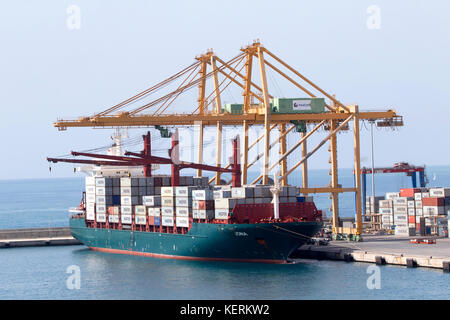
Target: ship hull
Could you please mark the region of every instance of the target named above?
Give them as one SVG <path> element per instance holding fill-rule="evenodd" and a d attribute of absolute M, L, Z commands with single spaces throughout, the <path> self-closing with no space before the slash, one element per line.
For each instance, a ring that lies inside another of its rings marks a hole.
<path fill-rule="evenodd" d="M 187 234 L 180 234 L 96 228 L 87 228 L 84 219 L 70 218 L 70 229 L 73 236 L 92 250 L 112 253 L 144 256 L 158 258 L 193 260 L 254 262 L 277 263 L 285 263 L 289 261 L 289 255 L 296 249 L 303 244 L 320 229 L 322 223 L 318 222 L 263 223 L 259 224 L 221 224 L 193 223 Z"/>

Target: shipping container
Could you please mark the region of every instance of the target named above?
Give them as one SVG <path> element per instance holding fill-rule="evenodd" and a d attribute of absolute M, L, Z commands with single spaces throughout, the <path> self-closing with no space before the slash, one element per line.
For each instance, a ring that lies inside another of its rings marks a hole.
<path fill-rule="evenodd" d="M 136 215 L 135 218 L 135 223 L 139 225 L 146 225 L 147 222 L 146 217 L 145 215 L 141 216 L 143 215 Z"/>
<path fill-rule="evenodd" d="M 162 226 L 169 226 L 173 227 L 174 225 L 174 218 L 169 216 L 164 216 L 164 214 L 161 218 L 162 221 L 161 222 Z"/>
<path fill-rule="evenodd" d="M 176 207 L 176 211 L 175 209 L 176 215 L 178 217 L 189 217 L 189 212 L 190 212 L 189 208 L 185 207 Z"/>
<path fill-rule="evenodd" d="M 177 216 L 176 219 L 176 227 L 184 227 L 189 228 L 189 218 L 187 217 Z"/>
<path fill-rule="evenodd" d="M 142 205 L 137 205 L 133 208 L 135 209 L 135 213 L 136 215 L 145 216 L 146 214 L 146 206 Z"/>
<path fill-rule="evenodd" d="M 228 219 L 229 215 L 229 210 L 225 209 L 220 209 L 216 208 L 215 211 L 215 219 Z"/>
<path fill-rule="evenodd" d="M 192 199 L 191 197 L 177 196 L 176 195 L 175 202 L 176 207 L 185 207 L 189 208 L 192 207 Z"/>
<path fill-rule="evenodd" d="M 214 190 L 209 189 L 206 189 L 202 190 L 192 190 L 192 199 L 195 200 L 214 200 L 213 191 Z"/>
<path fill-rule="evenodd" d="M 290 114 L 291 113 L 323 113 L 325 108 L 325 102 L 324 98 L 316 98 L 311 97 L 309 98 L 275 98 L 271 99 L 271 109 L 272 113 Z"/>
<path fill-rule="evenodd" d="M 193 203 L 193 209 L 210 210 L 214 209 L 215 207 L 215 200 L 194 200 Z M 229 199 L 225 199 L 223 200 L 227 200 Z"/>
<path fill-rule="evenodd" d="M 172 196 L 161 196 L 161 206 L 164 207 L 174 207 L 175 205 L 175 198 Z"/>
<path fill-rule="evenodd" d="M 144 196 L 143 199 L 143 204 L 146 206 L 161 206 L 161 196 Z"/>
<path fill-rule="evenodd" d="M 431 188 L 429 189 L 430 197 L 442 197 L 442 198 L 446 197 L 450 197 L 450 188 Z"/>
<path fill-rule="evenodd" d="M 175 211 L 174 207 L 161 207 L 161 215 L 164 216 L 174 216 L 175 212 Z"/>
<path fill-rule="evenodd" d="M 250 187 L 233 187 L 231 191 L 232 197 L 233 198 L 253 198 L 254 196 L 254 188 Z"/>
<path fill-rule="evenodd" d="M 131 217 L 132 213 L 132 206 L 130 205 L 122 205 L 120 209 L 121 209 L 121 214 L 124 215 L 130 215 Z"/>
<path fill-rule="evenodd" d="M 421 192 L 421 189 L 419 188 L 401 188 L 400 191 L 400 197 L 412 197 L 416 196 L 414 194 L 418 192 Z"/>
<path fill-rule="evenodd" d="M 96 221 L 101 223 L 105 223 L 106 221 L 106 214 L 104 213 L 97 213 L 96 216 Z"/>
<path fill-rule="evenodd" d="M 126 215 L 122 214 L 121 217 L 121 223 L 124 224 L 132 224 L 132 215 Z"/>
<path fill-rule="evenodd" d="M 179 187 L 175 187 L 175 196 L 178 197 L 191 197 L 192 195 L 192 190 L 195 190 L 196 187 L 190 186 L 177 186 Z"/>
<path fill-rule="evenodd" d="M 423 206 L 443 206 L 445 205 L 445 201 L 444 198 L 430 197 L 428 198 L 423 198 L 422 201 Z"/>

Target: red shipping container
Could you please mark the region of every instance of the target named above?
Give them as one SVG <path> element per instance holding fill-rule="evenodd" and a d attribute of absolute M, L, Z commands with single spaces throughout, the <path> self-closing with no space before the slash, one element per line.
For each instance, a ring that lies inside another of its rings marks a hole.
<path fill-rule="evenodd" d="M 203 210 L 210 210 L 214 209 L 214 200 L 197 200 L 198 202 L 198 209 Z"/>
<path fill-rule="evenodd" d="M 444 206 L 445 204 L 445 198 L 422 198 L 422 205 L 425 206 Z"/>
<path fill-rule="evenodd" d="M 415 216 L 408 216 L 408 223 L 415 223 Z"/>
<path fill-rule="evenodd" d="M 414 193 L 422 192 L 420 188 L 401 188 L 400 191 L 400 197 L 414 197 Z"/>
<path fill-rule="evenodd" d="M 148 216 L 148 221 L 149 225 L 154 225 L 155 223 L 155 217 L 153 216 Z"/>

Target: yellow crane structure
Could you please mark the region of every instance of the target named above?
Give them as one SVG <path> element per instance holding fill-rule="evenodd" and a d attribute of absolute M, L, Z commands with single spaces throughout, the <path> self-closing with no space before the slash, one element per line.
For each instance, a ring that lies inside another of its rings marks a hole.
<path fill-rule="evenodd" d="M 331 193 L 333 218 L 333 229 L 336 233 L 339 227 L 338 218 L 339 214 L 338 195 L 343 192 L 354 192 L 356 201 L 356 231 L 362 233 L 361 179 L 360 168 L 360 120 L 378 120 L 388 125 L 402 121 L 394 110 L 374 111 L 366 112 L 360 111 L 358 105 L 345 105 L 310 80 L 263 46 L 256 40 L 250 45 L 243 47 L 238 55 L 227 61 L 220 59 L 211 49 L 206 53 L 196 57 L 195 62 L 169 78 L 112 107 L 91 116 L 70 120 L 58 120 L 53 125 L 60 130 L 75 127 L 115 128 L 122 127 L 177 126 L 198 126 L 198 163 L 203 163 L 203 133 L 206 126 L 216 126 L 216 166 L 222 167 L 222 131 L 224 126 L 242 126 L 242 145 L 241 150 L 242 184 L 269 183 L 269 172 L 280 165 L 281 170 L 279 177 L 282 185 L 286 185 L 288 176 L 301 166 L 302 174 L 302 185 L 299 190 L 301 194 L 324 193 Z M 321 97 L 325 99 L 326 112 L 316 113 L 293 113 L 287 114 L 273 113 L 270 108 L 272 97 L 265 72 L 268 67 L 296 87 L 300 92 L 312 98 Z M 349 130 L 349 122 L 353 122 L 355 187 L 342 187 L 338 184 L 337 133 L 343 130 Z M 331 185 L 318 188 L 309 188 L 307 162 L 310 157 L 325 144 L 329 139 L 330 143 Z M 242 113 L 237 114 L 226 112 L 222 109 L 221 93 L 232 83 L 242 89 L 243 101 Z M 189 113 L 170 113 L 166 111 L 182 93 L 196 86 L 199 90 L 198 103 L 195 110 Z M 128 110 L 131 105 L 176 81 L 181 81 L 175 90 L 139 107 Z M 286 136 L 296 128 L 295 122 L 310 125 L 311 131 L 301 130 L 299 140 L 288 149 Z M 322 127 L 329 131 L 328 135 L 309 152 L 307 146 L 308 139 Z M 247 170 L 253 165 L 262 158 L 262 173 L 253 181 L 248 181 Z M 258 125 L 264 127 L 264 133 L 250 144 L 248 134 L 249 128 Z M 296 164 L 288 168 L 287 159 L 297 147 L 302 149 L 302 156 Z M 249 150 L 259 143 L 263 143 L 263 152 L 251 163 L 248 158 Z M 277 127 L 280 132 L 278 139 L 271 143 L 270 134 Z M 270 155 L 270 148 L 279 143 L 279 156 Z M 216 173 L 209 183 L 221 184 L 220 173 Z M 207 80 L 212 80 L 212 92 L 207 96 L 206 84 Z M 200 170 L 196 173 L 201 176 Z M 229 168 L 230 164 L 223 166 Z M 223 78 L 220 82 L 219 75 Z"/>

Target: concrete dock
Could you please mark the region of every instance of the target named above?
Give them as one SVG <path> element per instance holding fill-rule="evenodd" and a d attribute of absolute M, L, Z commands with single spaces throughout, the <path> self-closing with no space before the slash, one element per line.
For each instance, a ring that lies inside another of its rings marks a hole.
<path fill-rule="evenodd" d="M 22 247 L 39 246 L 75 245 L 81 244 L 79 241 L 73 238 L 68 227 L 56 227 L 54 228 L 44 228 L 22 229 L 8 229 L 0 230 L 0 248 Z"/>
<path fill-rule="evenodd" d="M 374 236 L 365 235 L 362 242 L 331 241 L 328 245 L 323 246 L 315 245 L 304 245 L 295 252 L 295 258 L 327 260 L 340 260 L 350 262 L 354 261 L 371 263 L 399 265 L 410 267 L 423 267 L 444 269 L 444 271 L 450 271 L 450 238 L 427 237 L 427 239 L 432 239 L 436 240 L 436 244 L 414 244 L 409 241 L 415 237 Z"/>

